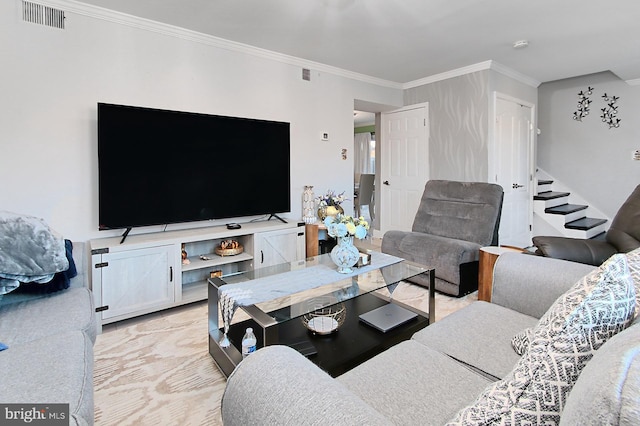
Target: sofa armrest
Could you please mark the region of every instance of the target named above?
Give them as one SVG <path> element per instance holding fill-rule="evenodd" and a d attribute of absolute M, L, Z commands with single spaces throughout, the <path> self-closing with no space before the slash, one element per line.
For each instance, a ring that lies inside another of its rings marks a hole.
<path fill-rule="evenodd" d="M 507 253 L 500 255 L 494 267 L 493 281 L 491 302 L 539 319 L 545 313 L 554 301 L 582 277 L 594 269 L 594 266 L 562 260 L 520 253 Z"/>
<path fill-rule="evenodd" d="M 540 253 L 547 257 L 567 260 L 597 266 L 601 265 L 605 261 L 614 254 L 617 253 L 617 249 L 606 241 L 596 240 L 549 236 L 537 236 L 532 239 L 533 243 L 537 248 Z"/>
<path fill-rule="evenodd" d="M 76 277 L 72 278 L 70 281 L 70 287 L 83 287 L 90 288 L 89 278 L 89 274 L 91 270 L 89 267 L 90 256 L 88 254 L 88 244 L 85 242 L 79 242 L 73 241 L 73 257 L 77 273 Z"/>
<path fill-rule="evenodd" d="M 336 380 L 332 378 L 292 348 L 284 346 L 268 346 L 257 351 L 242 361 L 228 379 L 221 406 L 223 422 L 226 426 L 256 424 L 282 425 L 287 424 L 362 424 L 374 425 L 389 424 L 389 421 Z"/>

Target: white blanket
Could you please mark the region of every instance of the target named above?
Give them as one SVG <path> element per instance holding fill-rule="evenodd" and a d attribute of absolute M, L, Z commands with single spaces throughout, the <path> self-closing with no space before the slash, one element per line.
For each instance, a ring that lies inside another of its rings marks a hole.
<path fill-rule="evenodd" d="M 14 213 L 6 211 L 0 211 L 0 296 L 16 289 L 21 282 L 33 282 L 44 283 L 50 281 L 55 273 L 67 270 L 69 266 L 65 251 L 64 238 L 51 229 L 43 219 Z"/>

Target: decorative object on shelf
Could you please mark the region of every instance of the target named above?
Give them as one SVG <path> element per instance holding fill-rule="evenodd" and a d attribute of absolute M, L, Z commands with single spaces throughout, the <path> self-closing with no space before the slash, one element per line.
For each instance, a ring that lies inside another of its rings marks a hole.
<path fill-rule="evenodd" d="M 302 196 L 303 221 L 307 224 L 312 224 L 318 221 L 317 220 L 315 205 L 315 197 L 313 191 L 313 186 L 309 185 L 305 185 Z"/>
<path fill-rule="evenodd" d="M 237 241 L 232 239 L 228 239 L 221 242 L 214 250 L 217 255 L 222 256 L 230 256 L 239 254 L 243 252 L 243 246 Z"/>
<path fill-rule="evenodd" d="M 210 272 L 210 278 L 221 277 L 222 277 L 222 270 L 215 270 Z"/>
<path fill-rule="evenodd" d="M 343 208 L 341 207 L 341 203 L 345 201 L 344 190 L 341 194 L 337 194 L 332 190 L 328 190 L 327 193 L 317 198 L 318 204 L 318 215 L 323 222 L 327 217 L 334 216 L 338 214 L 343 214 L 344 212 Z"/>
<path fill-rule="evenodd" d="M 347 215 L 339 214 L 325 218 L 324 223 L 326 225 L 328 235 L 337 239 L 337 244 L 332 250 L 330 254 L 332 260 L 338 267 L 338 272 L 347 274 L 353 272 L 352 267 L 357 263 L 360 258 L 359 250 L 353 244 L 353 238 L 363 239 L 368 235 L 369 223 L 362 217 L 356 218 Z"/>
<path fill-rule="evenodd" d="M 346 316 L 346 309 L 344 303 L 339 303 L 337 298 L 333 296 L 322 296 L 311 299 L 307 302 L 307 306 L 310 312 L 302 316 L 302 321 L 305 327 L 315 334 L 326 335 L 335 332 L 344 323 Z"/>
<path fill-rule="evenodd" d="M 614 128 L 619 128 L 621 119 L 616 117 L 618 112 L 618 106 L 615 105 L 620 98 L 616 96 L 609 96 L 605 93 L 602 97 L 607 105 L 603 108 L 601 108 L 602 113 L 600 116 L 603 122 L 609 126 L 609 129 Z"/>
<path fill-rule="evenodd" d="M 371 254 L 369 253 L 364 253 L 360 252 L 359 255 L 359 259 L 357 262 L 356 267 L 362 267 L 370 264 L 371 262 Z"/>
<path fill-rule="evenodd" d="M 323 221 L 328 217 L 332 217 L 344 213 L 344 211 L 342 207 L 338 205 L 339 206 L 320 206 L 318 209 L 318 214 L 319 218 Z"/>
<path fill-rule="evenodd" d="M 573 115 L 573 119 L 577 121 L 582 121 L 582 119 L 588 115 L 590 110 L 589 106 L 592 102 L 589 97 L 593 94 L 593 88 L 589 86 L 586 91 L 580 91 L 578 94 L 578 98 L 577 111 L 575 111 Z"/>
<path fill-rule="evenodd" d="M 190 264 L 190 260 L 188 259 L 188 255 L 186 249 L 185 250 L 185 245 L 184 242 L 181 246 L 181 253 L 182 263 L 183 265 L 187 265 Z"/>

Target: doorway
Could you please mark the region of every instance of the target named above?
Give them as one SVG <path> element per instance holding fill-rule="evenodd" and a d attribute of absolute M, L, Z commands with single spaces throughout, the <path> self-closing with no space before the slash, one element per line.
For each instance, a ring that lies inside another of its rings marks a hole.
<path fill-rule="evenodd" d="M 380 177 L 381 183 L 380 230 L 381 234 L 389 230 L 395 230 L 410 231 L 429 175 L 429 137 L 428 102 L 405 107 L 401 109 L 382 114 Z"/>
<path fill-rule="evenodd" d="M 499 237 L 500 244 L 521 247 L 528 247 L 531 243 L 531 238 L 533 187 L 533 169 L 534 125 L 535 112 L 534 105 L 506 95 L 495 92 L 495 122 L 494 126 L 495 143 L 489 157 L 495 159 L 495 169 L 490 175 L 494 176 L 495 182 L 502 186 L 504 191 L 504 197 Z"/>
<path fill-rule="evenodd" d="M 363 216 L 372 225 L 376 216 L 375 199 L 376 150 L 376 142 L 375 113 L 354 110 L 354 178 L 353 182 L 354 194 L 354 214 L 357 216 Z"/>

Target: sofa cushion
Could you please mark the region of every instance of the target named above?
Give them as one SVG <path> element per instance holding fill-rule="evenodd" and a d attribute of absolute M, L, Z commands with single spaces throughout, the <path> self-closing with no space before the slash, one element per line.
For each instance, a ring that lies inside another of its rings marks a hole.
<path fill-rule="evenodd" d="M 93 387 L 93 342 L 81 331 L 69 331 L 22 344 L 11 345 L 7 350 L 0 352 L 0 363 L 3 367 L 2 378 L 2 386 L 0 386 L 0 402 L 5 403 L 70 403 L 70 424 L 93 424 L 94 412 Z"/>
<path fill-rule="evenodd" d="M 497 232 L 501 210 L 503 195 L 503 189 L 499 185 L 480 182 L 461 182 L 442 180 L 431 180 L 426 183 L 419 207 L 412 226 L 412 231 L 474 242 L 480 246 L 497 243 Z"/>
<path fill-rule="evenodd" d="M 406 425 L 443 424 L 461 407 L 465 405 L 487 386 L 489 380 L 443 354 L 435 351 L 415 341 L 408 340 L 394 346 L 337 378 L 346 387 L 395 424 Z"/>
<path fill-rule="evenodd" d="M 581 278 L 596 269 L 596 267 L 579 263 L 513 252 L 508 252 L 499 256 L 494 267 L 493 282 L 491 302 L 539 319 L 546 313 L 552 304 Z"/>
<path fill-rule="evenodd" d="M 14 345 L 31 341 L 69 330 L 77 330 L 86 333 L 94 343 L 95 342 L 96 332 L 96 321 L 92 295 L 88 288 L 70 288 L 62 292 L 56 293 L 26 301 L 9 304 L 0 306 L 0 340 L 11 348 Z"/>
<path fill-rule="evenodd" d="M 392 424 L 373 407 L 367 404 L 294 349 L 286 346 L 274 345 L 261 348 L 242 361 L 228 378 L 221 403 L 222 422 L 225 426 L 268 425 L 296 425 L 300 424 L 319 425 L 325 424 L 330 425 L 354 424 L 371 426 Z"/>
<path fill-rule="evenodd" d="M 585 367 L 567 399 L 560 423 L 562 425 L 611 425 L 615 424 L 632 426 L 640 424 L 640 325 L 636 324 L 624 331 L 613 337 L 595 353 L 592 359 Z"/>
<path fill-rule="evenodd" d="M 462 409 L 450 424 L 483 424 L 495 422 L 545 424 L 558 423 L 568 395 L 581 372 L 596 350 L 610 338 L 628 326 L 633 318 L 635 306 L 635 290 L 624 255 L 615 255 L 599 268 L 583 278 L 553 304 L 534 329 L 529 347 L 511 373 L 482 392 L 474 404 Z"/>
<path fill-rule="evenodd" d="M 436 277 L 455 284 L 460 283 L 460 264 L 478 261 L 480 245 L 476 243 L 434 235 L 413 232 L 393 231 L 387 231 L 384 236 L 382 247 L 383 252 L 408 260 L 435 268 Z"/>
<path fill-rule="evenodd" d="M 537 323 L 537 319 L 500 306 L 482 301 L 477 301 L 466 307 L 451 314 L 414 334 L 412 339 L 424 345 L 457 359 L 497 378 L 503 378 L 509 373 L 520 358 L 513 350 L 511 346 L 511 337 L 516 333 Z"/>

